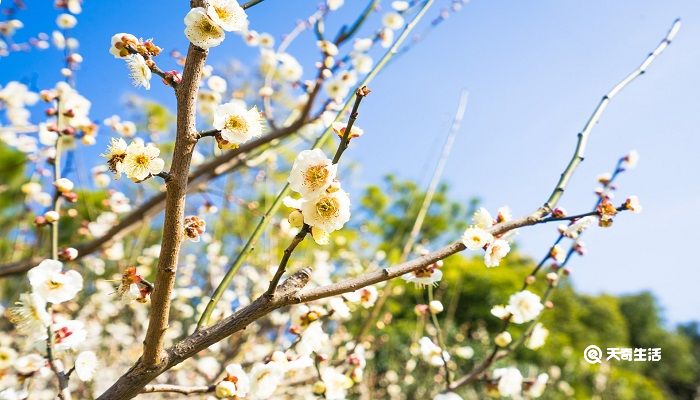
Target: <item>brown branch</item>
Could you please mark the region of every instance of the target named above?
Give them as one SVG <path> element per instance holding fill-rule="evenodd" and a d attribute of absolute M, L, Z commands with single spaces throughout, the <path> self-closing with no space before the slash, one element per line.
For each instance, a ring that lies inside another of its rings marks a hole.
<path fill-rule="evenodd" d="M 148 367 L 156 367 L 163 362 L 163 344 L 168 325 L 171 298 L 176 276 L 177 263 L 183 237 L 183 222 L 190 164 L 197 140 L 195 131 L 196 103 L 198 89 L 207 55 L 207 51 L 190 44 L 185 64 L 181 83 L 176 87 L 177 111 L 176 139 L 170 172 L 171 178 L 168 184 L 165 203 L 165 213 L 161 248 L 151 301 L 151 309 L 149 323 L 144 341 L 144 353 L 142 359 L 143 364 Z"/>
<path fill-rule="evenodd" d="M 343 153 L 347 148 L 351 138 L 352 128 L 359 114 L 358 113 L 359 107 L 363 99 L 370 93 L 370 89 L 366 86 L 362 86 L 355 91 L 355 101 L 352 108 L 349 119 L 339 145 L 332 161 L 333 164 L 337 164 Z"/>
<path fill-rule="evenodd" d="M 247 9 L 252 7 L 258 4 L 263 2 L 265 0 L 252 0 L 247 2 L 241 6 L 243 9 Z"/>
<path fill-rule="evenodd" d="M 211 326 L 196 331 L 192 334 L 166 350 L 164 361 L 161 365 L 151 368 L 145 367 L 141 361 L 127 371 L 123 376 L 98 398 L 98 400 L 120 400 L 134 398 L 151 381 L 164 372 L 201 351 L 231 335 L 244 329 L 250 324 L 274 310 L 281 307 L 292 303 L 293 296 L 308 283 L 311 273 L 309 269 L 303 269 L 285 280 L 277 289 L 272 297 L 262 295 L 246 307 L 242 308 L 223 320 Z"/>
<path fill-rule="evenodd" d="M 192 192 L 199 185 L 244 166 L 244 160 L 245 156 L 257 149 L 275 140 L 284 138 L 294 133 L 311 121 L 315 120 L 317 116 L 309 117 L 310 111 L 318 91 L 314 91 L 300 117 L 288 126 L 277 129 L 261 137 L 242 144 L 239 148 L 225 152 L 200 166 L 191 173 L 188 180 L 188 192 Z M 152 197 L 121 219 L 119 223 L 110 229 L 103 235 L 89 241 L 74 246 L 79 252 L 77 260 L 106 246 L 130 232 L 141 223 L 149 219 L 163 210 L 163 205 L 166 197 L 166 193 L 160 193 Z M 28 258 L 14 262 L 0 265 L 0 278 L 23 273 L 39 263 L 44 258 Z"/>
<path fill-rule="evenodd" d="M 169 384 L 154 384 L 152 385 L 147 385 L 142 389 L 141 393 L 176 393 L 185 395 L 207 393 L 214 392 L 216 388 L 216 385 L 200 386 L 184 386 Z"/>
<path fill-rule="evenodd" d="M 286 269 L 289 259 L 296 248 L 305 238 L 312 228 L 308 225 L 304 224 L 300 231 L 295 236 L 290 244 L 284 251 L 283 256 L 273 277 L 270 282 L 268 289 L 266 293 L 269 296 L 273 296 L 276 288 L 280 280 Z"/>

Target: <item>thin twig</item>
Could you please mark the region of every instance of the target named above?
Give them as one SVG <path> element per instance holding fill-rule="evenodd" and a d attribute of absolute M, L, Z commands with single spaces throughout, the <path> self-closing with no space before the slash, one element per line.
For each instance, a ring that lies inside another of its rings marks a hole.
<path fill-rule="evenodd" d="M 296 234 L 289 246 L 284 250 L 284 254 L 274 275 L 270 282 L 268 289 L 266 293 L 268 296 L 272 296 L 280 280 L 286 269 L 286 267 L 292 254 L 296 248 L 304 239 L 311 229 L 309 225 L 304 224 L 300 231 Z"/>
<path fill-rule="evenodd" d="M 593 128 L 598 122 L 601 116 L 613 98 L 636 78 L 645 73 L 647 69 L 668 46 L 675 37 L 681 25 L 680 19 L 676 19 L 667 34 L 660 43 L 645 59 L 640 65 L 617 84 L 606 94 L 602 97 L 599 103 L 586 123 L 583 129 L 578 135 L 578 140 L 575 152 L 570 162 L 562 173 L 558 182 L 549 198 L 542 207 L 542 210 L 548 213 L 554 208 L 563 193 L 565 188 L 579 163 L 583 160 L 585 150 L 588 138 Z"/>
<path fill-rule="evenodd" d="M 175 393 L 187 395 L 194 394 L 210 393 L 215 391 L 217 385 L 199 386 L 185 386 L 169 384 L 154 384 L 152 385 L 147 385 L 142 389 L 141 393 Z"/>

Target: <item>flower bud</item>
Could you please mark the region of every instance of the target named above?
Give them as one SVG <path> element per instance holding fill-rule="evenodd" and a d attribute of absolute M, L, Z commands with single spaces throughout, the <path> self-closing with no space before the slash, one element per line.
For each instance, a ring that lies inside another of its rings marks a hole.
<path fill-rule="evenodd" d="M 75 187 L 72 181 L 66 178 L 60 178 L 54 182 L 54 186 L 56 187 L 59 192 L 63 193 L 73 191 L 71 190 Z"/>
<path fill-rule="evenodd" d="M 546 278 L 547 280 L 550 284 L 553 284 L 557 282 L 559 278 L 557 273 L 554 272 L 550 272 L 546 274 Z"/>
<path fill-rule="evenodd" d="M 49 210 L 51 211 L 47 211 L 44 215 L 44 217 L 47 223 L 52 223 L 57 222 L 60 218 L 60 217 L 59 213 L 53 210 Z"/>
<path fill-rule="evenodd" d="M 259 91 L 259 95 L 262 97 L 269 97 L 273 95 L 274 93 L 274 91 L 272 87 L 268 86 L 263 86 Z"/>
<path fill-rule="evenodd" d="M 533 275 L 528 275 L 525 280 L 525 282 L 527 285 L 531 285 L 535 283 L 536 279 L 537 278 Z"/>
<path fill-rule="evenodd" d="M 77 202 L 78 198 L 78 197 L 77 193 L 73 192 L 64 192 L 66 193 L 62 193 L 62 197 L 68 201 L 68 202 L 73 203 Z"/>
<path fill-rule="evenodd" d="M 197 242 L 200 240 L 200 236 L 205 233 L 206 227 L 206 222 L 202 219 L 197 216 L 186 216 L 184 223 L 184 232 L 186 237 L 192 241 Z"/>
<path fill-rule="evenodd" d="M 556 207 L 552 212 L 552 217 L 557 218 L 562 218 L 566 216 L 567 215 L 566 211 L 562 208 Z"/>
<path fill-rule="evenodd" d="M 434 314 L 438 314 L 444 310 L 444 306 L 441 302 L 437 300 L 432 300 L 429 304 L 430 311 Z"/>
<path fill-rule="evenodd" d="M 294 210 L 288 215 L 288 220 L 291 226 L 296 228 L 300 228 L 302 227 L 304 222 L 302 213 L 298 210 Z"/>
<path fill-rule="evenodd" d="M 317 381 L 312 385 L 312 390 L 315 395 L 320 395 L 324 394 L 326 390 L 326 386 L 324 382 L 322 381 Z"/>
<path fill-rule="evenodd" d="M 228 398 L 232 397 L 237 394 L 237 389 L 235 383 L 226 380 L 219 382 L 216 386 L 215 393 L 218 398 Z"/>
<path fill-rule="evenodd" d="M 498 346 L 501 347 L 505 347 L 509 345 L 512 341 L 512 337 L 510 333 L 506 331 L 499 333 L 494 339 L 494 343 Z"/>
<path fill-rule="evenodd" d="M 60 251 L 58 255 L 60 261 L 71 261 L 75 260 L 78 256 L 78 250 L 74 248 L 68 247 L 70 248 L 65 248 Z"/>
<path fill-rule="evenodd" d="M 429 306 L 424 304 L 418 304 L 414 307 L 414 311 L 417 316 L 422 316 L 426 314 L 429 308 Z"/>

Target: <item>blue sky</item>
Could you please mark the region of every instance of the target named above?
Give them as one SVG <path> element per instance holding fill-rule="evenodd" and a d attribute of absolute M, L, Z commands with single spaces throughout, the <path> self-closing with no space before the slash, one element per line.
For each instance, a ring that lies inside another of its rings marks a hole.
<path fill-rule="evenodd" d="M 365 101 L 359 123 L 367 133 L 348 154 L 362 166 L 351 182 L 356 191 L 390 172 L 427 183 L 431 161 L 437 156 L 462 87 L 469 89 L 470 97 L 464 123 L 444 176 L 458 200 L 479 196 L 490 210 L 507 203 L 516 215 L 530 212 L 545 200 L 572 152 L 576 136 L 602 95 L 636 66 L 659 41 L 677 16 L 684 22 L 676 41 L 641 78 L 616 97 L 592 134 L 586 157 L 560 204 L 570 211 L 587 211 L 592 203 L 595 176 L 612 168 L 617 158 L 634 148 L 642 155 L 638 168 L 620 178 L 620 196 L 639 194 L 645 209 L 643 214 L 618 216 L 613 230 L 594 230 L 584 238 L 590 254 L 572 264 L 574 285 L 586 292 L 630 293 L 649 288 L 658 296 L 670 323 L 700 318 L 700 296 L 696 295 L 700 275 L 695 248 L 695 225 L 700 208 L 697 159 L 700 94 L 700 3 L 690 0 L 615 2 L 600 0 L 574 1 L 518 1 L 474 0 L 429 35 L 424 42 L 390 66 L 372 85 L 373 94 Z M 93 101 L 93 118 L 103 118 L 118 112 L 121 98 L 131 91 L 124 65 L 106 52 L 112 33 L 129 32 L 142 37 L 152 37 L 166 50 L 186 48 L 182 19 L 187 10 L 188 1 L 164 2 L 86 0 L 76 31 L 85 61 L 78 75 L 78 89 Z M 0 58 L 0 85 L 15 79 L 34 80 L 39 87 L 52 86 L 58 77 L 59 53 L 51 50 Z M 267 0 L 249 11 L 252 28 L 279 35 L 291 29 L 296 20 L 311 14 L 316 1 Z M 28 1 L 29 9 L 20 14 L 27 32 L 51 31 L 56 13 L 49 2 Z M 540 226 L 523 231 L 518 241 L 525 252 L 538 259 L 555 235 L 554 226 Z M 250 59 L 254 52 L 234 37 L 211 52 L 210 63 L 216 67 L 232 57 Z M 307 63 L 308 78 L 311 72 L 312 37 L 306 36 L 290 49 Z M 364 1 L 346 0 L 346 9 L 329 21 L 329 29 L 363 6 Z M 150 92 L 140 94 L 172 104 L 168 89 L 156 84 Z M 430 17 L 446 2 L 438 1 Z"/>

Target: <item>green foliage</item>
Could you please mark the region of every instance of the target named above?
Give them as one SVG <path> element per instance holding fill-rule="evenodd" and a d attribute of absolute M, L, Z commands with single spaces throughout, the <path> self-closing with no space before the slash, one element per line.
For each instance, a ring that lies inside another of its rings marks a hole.
<path fill-rule="evenodd" d="M 663 325 L 656 301 L 650 293 L 625 296 L 580 294 L 564 279 L 552 297 L 553 309 L 545 311 L 540 321 L 551 331 L 544 347 L 534 351 L 522 346 L 509 357 L 496 363 L 494 367 L 517 366 L 526 377 L 534 378 L 539 372 L 549 372 L 551 385 L 541 398 L 548 399 L 693 399 L 700 379 L 700 335 L 697 325 L 688 325 L 676 332 L 669 331 Z M 440 318 L 448 349 L 453 358 L 450 364 L 455 376 L 462 376 L 487 356 L 492 347 L 492 337 L 502 329 L 503 323 L 489 313 L 493 305 L 507 303 L 510 295 L 520 290 L 524 279 L 534 267 L 533 261 L 513 251 L 499 268 L 486 268 L 481 258 L 456 255 L 445 260 L 443 279 L 435 290 L 436 296 L 446 307 Z M 401 282 L 388 300 L 373 337 L 375 354 L 372 373 L 386 377 L 388 373 L 406 371 L 412 378 L 401 383 L 407 398 L 421 398 L 435 394 L 425 387 L 425 382 L 435 381 L 435 388 L 445 387 L 438 369 L 423 362 L 416 349 L 416 341 L 423 336 L 434 338 L 435 333 L 426 317 L 416 316 L 414 305 L 428 303 L 427 290 Z M 370 221 L 365 228 L 382 239 L 380 248 L 395 252 L 401 248 L 417 212 L 416 208 L 424 194 L 416 184 L 387 177 L 383 186 L 369 186 L 361 203 Z M 456 221 L 467 221 L 465 207 L 455 203 L 447 198 L 447 188 L 442 186 L 420 235 L 424 243 L 439 243 L 443 237 L 454 238 L 462 227 L 450 230 L 450 225 Z M 592 343 L 601 347 L 662 348 L 662 362 L 614 362 L 604 365 L 590 365 L 583 360 L 583 350 Z M 485 384 L 477 382 L 476 389 L 464 388 L 459 391 L 466 398 L 485 398 Z M 546 287 L 544 271 L 530 290 L 542 295 Z M 475 353 L 472 359 L 459 358 L 458 347 L 470 346 Z M 509 331 L 516 341 L 523 331 L 523 326 L 510 326 Z M 378 378 L 375 390 L 380 394 L 386 390 L 387 382 Z M 363 322 L 369 313 L 360 313 L 359 320 Z M 407 372 L 415 361 L 417 367 Z"/>

